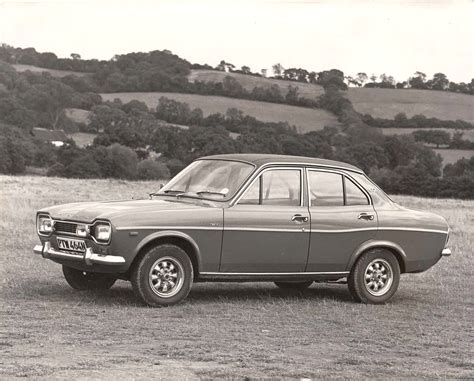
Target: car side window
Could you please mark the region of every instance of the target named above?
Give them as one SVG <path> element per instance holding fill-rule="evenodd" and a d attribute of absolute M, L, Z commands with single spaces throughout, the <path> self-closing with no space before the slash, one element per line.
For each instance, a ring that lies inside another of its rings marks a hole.
<path fill-rule="evenodd" d="M 266 171 L 255 180 L 240 200 L 238 204 L 255 205 L 295 206 L 299 206 L 301 201 L 301 171 L 297 169 L 275 169 Z"/>
<path fill-rule="evenodd" d="M 308 178 L 311 203 L 312 206 L 344 206 L 343 180 L 342 175 L 330 172 L 308 171 Z"/>
<path fill-rule="evenodd" d="M 344 176 L 345 188 L 345 205 L 368 205 L 369 201 L 367 197 L 358 186 L 353 183 L 350 179 Z"/>

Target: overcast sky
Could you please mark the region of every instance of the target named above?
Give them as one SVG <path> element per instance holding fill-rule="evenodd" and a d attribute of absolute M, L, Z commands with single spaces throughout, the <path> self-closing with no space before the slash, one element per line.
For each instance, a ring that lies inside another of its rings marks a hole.
<path fill-rule="evenodd" d="M 333 68 L 338 68 L 351 75 L 361 71 L 371 74 L 387 73 L 399 80 L 405 79 L 415 71 L 422 71 L 430 76 L 436 72 L 443 72 L 453 81 L 469 81 L 474 77 L 474 3 L 466 0 L 370 1 L 216 1 L 100 1 L 65 1 L 0 1 L 0 42 L 21 47 L 34 47 L 39 51 L 51 51 L 64 58 L 76 52 L 84 58 L 110 59 L 113 55 L 135 51 L 146 51 L 167 49 L 194 63 L 207 63 L 215 66 L 222 58 L 238 66 L 247 65 L 255 72 L 279 62 L 285 67 L 300 67 L 316 71 Z"/>

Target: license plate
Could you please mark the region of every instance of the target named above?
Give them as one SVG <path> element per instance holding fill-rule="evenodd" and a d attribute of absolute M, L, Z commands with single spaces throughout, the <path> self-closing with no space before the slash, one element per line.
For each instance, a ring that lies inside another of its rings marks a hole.
<path fill-rule="evenodd" d="M 79 252 L 84 253 L 86 250 L 86 246 L 84 241 L 80 240 L 71 239 L 65 238 L 61 238 L 57 237 L 57 241 L 59 249 L 69 251 Z"/>

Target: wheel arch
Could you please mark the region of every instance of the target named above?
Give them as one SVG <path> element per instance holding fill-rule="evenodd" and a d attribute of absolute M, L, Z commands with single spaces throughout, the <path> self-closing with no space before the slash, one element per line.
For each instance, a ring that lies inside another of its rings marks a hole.
<path fill-rule="evenodd" d="M 190 258 L 193 267 L 194 277 L 198 277 L 201 261 L 201 256 L 199 248 L 194 239 L 185 233 L 177 231 L 159 231 L 151 234 L 142 239 L 137 246 L 133 255 L 133 260 L 129 270 L 133 269 L 143 256 L 150 248 L 163 244 L 172 244 L 177 246 L 184 250 Z"/>
<path fill-rule="evenodd" d="M 346 270 L 351 272 L 351 270 L 359 258 L 366 252 L 372 249 L 380 248 L 385 249 L 389 251 L 394 254 L 400 266 L 400 272 L 404 273 L 406 269 L 406 259 L 407 257 L 405 252 L 401 246 L 395 243 L 390 241 L 380 240 L 371 240 L 363 243 L 355 250 L 351 256 Z"/>

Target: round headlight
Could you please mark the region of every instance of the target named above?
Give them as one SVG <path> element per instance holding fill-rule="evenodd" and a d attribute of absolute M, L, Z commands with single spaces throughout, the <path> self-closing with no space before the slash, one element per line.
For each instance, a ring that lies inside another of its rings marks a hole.
<path fill-rule="evenodd" d="M 49 216 L 45 215 L 39 215 L 37 219 L 37 229 L 40 234 L 47 235 L 51 234 L 53 230 L 53 222 L 51 218 Z"/>
<path fill-rule="evenodd" d="M 95 227 L 95 233 L 94 235 L 97 241 L 106 242 L 110 241 L 111 232 L 111 228 L 110 224 L 100 223 L 98 223 Z"/>

